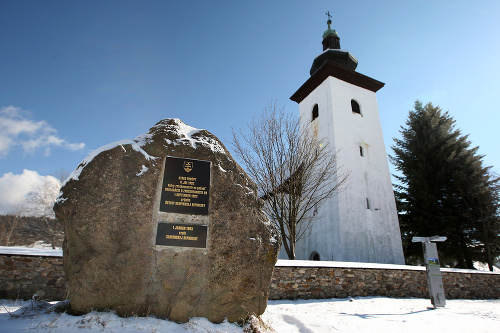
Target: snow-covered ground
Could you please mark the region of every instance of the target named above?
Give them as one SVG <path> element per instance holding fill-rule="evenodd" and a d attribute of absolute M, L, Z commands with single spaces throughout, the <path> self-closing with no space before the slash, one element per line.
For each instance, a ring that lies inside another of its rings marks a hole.
<path fill-rule="evenodd" d="M 405 299 L 398 299 L 382 297 L 360 297 L 351 299 L 306 300 L 288 301 L 272 301 L 262 317 L 263 321 L 277 332 L 298 332 L 302 333 L 317 332 L 442 332 L 500 332 L 500 300 L 448 300 L 445 308 L 433 309 L 429 300 L 413 298 Z"/>
<path fill-rule="evenodd" d="M 260 321 L 263 332 L 298 332 L 302 333 L 321 332 L 422 332 L 428 331 L 443 332 L 500 332 L 500 300 L 448 300 L 445 308 L 430 309 L 430 301 L 426 299 L 398 299 L 382 297 L 360 297 L 352 299 L 305 300 L 287 301 L 270 301 L 267 309 Z M 83 316 L 73 316 L 63 313 L 45 313 L 45 309 L 33 309 L 31 301 L 22 301 L 2 300 L 0 308 L 0 332 L 83 332 L 184 332 L 244 332 L 248 327 L 240 327 L 231 323 L 213 324 L 203 318 L 195 318 L 185 324 L 178 324 L 165 320 L 148 317 L 139 317 L 121 318 L 111 312 L 92 312 Z"/>

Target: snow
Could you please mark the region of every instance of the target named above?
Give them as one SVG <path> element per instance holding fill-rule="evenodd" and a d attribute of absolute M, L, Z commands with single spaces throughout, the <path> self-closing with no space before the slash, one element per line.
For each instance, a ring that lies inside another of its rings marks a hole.
<path fill-rule="evenodd" d="M 243 328 L 236 325 L 225 322 L 221 324 L 216 324 L 210 323 L 206 318 L 192 318 L 188 323 L 180 324 L 151 317 L 134 317 L 122 318 L 111 312 L 100 312 L 94 311 L 82 316 L 74 316 L 63 313 L 46 313 L 47 306 L 42 302 L 26 301 L 0 300 L 0 329 L 2 333 L 19 332 L 23 331 L 38 332 L 86 332 L 136 332 L 140 331 L 147 332 L 169 332 L 173 333 L 184 332 L 243 332 Z M 50 302 L 51 305 L 57 302 Z"/>
<path fill-rule="evenodd" d="M 402 269 L 419 270 L 425 270 L 425 267 L 417 266 L 402 265 L 386 264 L 366 263 L 358 262 L 347 262 L 325 261 L 298 260 L 292 260 L 278 259 L 276 266 L 289 267 L 317 267 L 350 268 L 364 268 L 387 269 L 394 269 L 398 270 Z"/>
<path fill-rule="evenodd" d="M 244 187 L 248 192 L 244 194 L 248 195 L 252 195 L 254 193 L 253 190 L 246 186 Z"/>
<path fill-rule="evenodd" d="M 276 266 L 287 267 L 320 267 L 343 268 L 357 268 L 380 269 L 410 270 L 426 270 L 425 266 L 398 265 L 392 264 L 363 263 L 361 262 L 348 262 L 326 261 L 297 260 L 290 260 L 278 259 Z M 441 268 L 441 272 L 471 273 L 494 274 L 499 274 L 498 271 L 492 272 L 484 270 L 461 269 L 447 268 Z"/>
<path fill-rule="evenodd" d="M 279 267 L 319 267 L 342 268 L 359 268 L 382 269 L 411 270 L 425 270 L 425 266 L 400 265 L 371 263 L 351 262 L 319 261 L 301 260 L 289 260 L 279 259 L 275 265 Z M 62 250 L 47 248 L 46 244 L 35 245 L 35 247 L 14 247 L 0 246 L 0 254 L 16 254 L 38 256 L 62 256 Z M 494 272 L 487 271 L 487 265 L 479 263 L 476 263 L 478 270 L 445 268 L 441 268 L 442 272 L 474 273 L 491 274 L 500 274 L 500 271 L 496 266 Z M 273 237 L 270 241 L 275 242 L 278 241 Z"/>
<path fill-rule="evenodd" d="M 245 195 L 252 195 L 254 192 L 249 187 L 241 185 L 242 184 L 235 184 L 235 185 L 240 187 L 245 190 L 249 192 L 246 192 Z"/>
<path fill-rule="evenodd" d="M 149 134 L 138 136 L 138 137 L 132 140 L 128 139 L 122 140 L 112 143 L 103 146 L 91 152 L 79 165 L 76 170 L 74 170 L 61 186 L 63 186 L 70 180 L 78 180 L 81 173 L 85 166 L 89 164 L 94 158 L 102 152 L 112 149 L 119 146 L 126 152 L 124 145 L 131 145 L 132 149 L 143 154 L 146 160 L 152 160 L 157 158 L 146 153 L 141 147 L 146 144 L 149 139 L 151 139 L 151 135 Z"/>
<path fill-rule="evenodd" d="M 132 140 L 127 139 L 108 144 L 101 147 L 91 152 L 78 166 L 69 176 L 63 183 L 61 186 L 62 188 L 69 180 L 78 180 L 81 173 L 85 167 L 87 165 L 98 155 L 102 152 L 112 149 L 119 146 L 126 152 L 124 145 L 131 145 L 132 149 L 143 154 L 147 161 L 152 160 L 158 158 L 150 155 L 141 148 L 151 139 L 152 135 L 150 134 L 145 134 L 139 136 Z M 63 192 L 60 192 L 56 202 L 59 203 L 66 201 L 68 199 L 63 197 Z M 138 176 L 142 175 L 144 168 L 142 168 L 138 175 Z"/>
<path fill-rule="evenodd" d="M 43 248 L 23 247 L 16 247 L 0 246 L 0 254 L 26 255 L 33 256 L 41 256 L 62 257 L 63 253 L 62 249 Z"/>
<path fill-rule="evenodd" d="M 319 261 L 301 260 L 289 260 L 279 259 L 275 265 L 279 267 L 319 267 L 342 268 L 359 268 L 382 269 L 411 270 L 425 270 L 425 266 L 400 265 L 371 263 L 351 262 Z M 35 244 L 34 247 L 14 247 L 0 246 L 0 254 L 16 254 L 38 256 L 62 256 L 62 250 L 47 248 L 48 244 Z M 479 263 L 476 263 L 478 270 L 445 268 L 441 268 L 442 272 L 474 273 L 491 274 L 500 274 L 500 271 L 496 266 L 494 272 L 487 271 L 487 265 Z M 275 242 L 278 241 L 273 237 L 270 241 Z"/>
<path fill-rule="evenodd" d="M 146 172 L 149 170 L 145 165 L 142 165 L 140 172 L 135 175 L 137 176 L 141 176 Z"/>
<path fill-rule="evenodd" d="M 108 144 L 96 149 L 87 156 L 83 160 L 78 166 L 69 176 L 64 182 L 61 187 L 65 185 L 68 181 L 73 180 L 78 180 L 82 171 L 85 167 L 88 164 L 98 155 L 103 152 L 114 148 L 118 146 L 122 147 L 125 152 L 127 151 L 123 145 L 131 145 L 132 149 L 143 154 L 145 158 L 149 161 L 157 158 L 153 156 L 151 156 L 142 149 L 142 146 L 146 144 L 147 140 L 151 138 L 151 134 L 144 134 L 146 135 L 141 135 L 136 138 L 132 140 L 127 139 Z M 61 192 L 57 201 L 64 200 L 61 196 Z"/>
<path fill-rule="evenodd" d="M 184 123 L 180 120 L 176 118 L 172 119 L 175 121 L 178 127 L 177 133 L 181 138 L 176 140 L 177 143 L 189 145 L 195 149 L 196 149 L 198 145 L 207 147 L 214 152 L 221 153 L 225 153 L 225 149 L 215 140 L 209 137 L 202 136 L 198 138 L 194 138 L 194 135 L 200 132 L 201 130 L 190 126 Z"/>
<path fill-rule="evenodd" d="M 447 300 L 446 307 L 438 309 L 430 309 L 430 300 L 416 298 L 398 299 L 382 297 L 357 297 L 353 298 L 318 300 L 272 301 L 262 317 L 263 321 L 277 332 L 421 332 L 431 331 L 436 332 L 498 332 L 500 325 L 500 300 Z"/>
<path fill-rule="evenodd" d="M 477 270 L 484 271 L 489 271 L 489 269 L 488 264 L 479 262 L 474 262 L 474 266 Z M 500 273 L 500 268 L 498 267 L 497 266 L 500 265 L 500 263 L 498 260 L 496 266 L 494 265 L 493 268 L 493 272 L 498 273 Z"/>
<path fill-rule="evenodd" d="M 87 165 L 98 155 L 102 152 L 112 149 L 119 146 L 126 152 L 124 145 L 131 145 L 134 150 L 143 154 L 146 160 L 153 160 L 158 157 L 151 156 L 141 148 L 152 139 L 152 134 L 145 134 L 139 136 L 132 140 L 126 139 L 105 145 L 91 152 L 68 177 L 63 183 L 61 187 L 63 187 L 69 180 L 78 180 L 81 173 L 85 167 Z M 177 134 L 181 137 L 174 142 L 170 140 L 166 139 L 167 144 L 172 144 L 176 145 L 183 144 L 189 145 L 196 149 L 198 144 L 199 145 L 207 147 L 215 152 L 221 153 L 225 153 L 224 147 L 216 140 L 212 138 L 203 136 L 196 138 L 192 136 L 201 131 L 202 130 L 187 125 L 180 120 L 175 118 L 174 120 L 177 126 L 176 129 Z M 68 199 L 63 197 L 64 193 L 60 192 L 56 202 L 63 202 Z M 137 176 L 141 176 L 147 169 L 144 165 Z"/>
<path fill-rule="evenodd" d="M 447 300 L 446 308 L 430 309 L 430 300 L 416 298 L 398 299 L 382 297 L 357 297 L 351 298 L 318 300 L 269 301 L 267 309 L 261 317 L 260 324 L 263 332 L 299 332 L 303 333 L 318 332 L 423 332 L 427 331 L 444 332 L 497 332 L 500 325 L 500 300 Z M 0 300 L 0 330 L 5 333 L 25 331 L 40 332 L 139 332 L 169 332 L 173 333 L 188 332 L 245 332 L 245 328 L 229 323 L 214 324 L 203 318 L 192 318 L 188 323 L 180 324 L 152 317 L 136 317 L 122 318 L 111 312 L 91 312 L 83 316 L 72 316 L 65 313 L 45 313 L 47 306 L 35 306 L 41 302 L 7 300 Z"/>
<path fill-rule="evenodd" d="M 186 124 L 181 121 L 178 121 L 178 119 L 175 119 L 179 129 L 178 134 L 183 135 L 189 140 L 194 140 L 192 137 L 192 135 L 198 133 L 200 130 L 196 128 L 190 126 Z M 193 148 L 196 148 L 196 145 L 193 145 Z"/>

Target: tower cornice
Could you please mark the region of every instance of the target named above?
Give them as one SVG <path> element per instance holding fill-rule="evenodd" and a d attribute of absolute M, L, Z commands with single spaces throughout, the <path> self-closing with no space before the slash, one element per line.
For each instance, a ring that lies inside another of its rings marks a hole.
<path fill-rule="evenodd" d="M 332 61 L 327 61 L 320 66 L 311 76 L 290 98 L 293 101 L 299 103 L 304 99 L 316 88 L 324 81 L 331 76 L 362 88 L 375 92 L 381 89 L 386 84 L 379 81 L 359 73 L 337 64 Z"/>

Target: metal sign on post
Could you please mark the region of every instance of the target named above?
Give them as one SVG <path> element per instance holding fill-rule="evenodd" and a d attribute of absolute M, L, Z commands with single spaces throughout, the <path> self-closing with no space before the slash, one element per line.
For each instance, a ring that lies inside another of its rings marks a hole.
<path fill-rule="evenodd" d="M 439 262 L 437 248 L 436 244 L 431 242 L 441 242 L 446 240 L 446 237 L 432 236 L 434 237 L 413 237 L 412 242 L 421 242 L 423 247 L 424 258 L 426 266 L 428 285 L 431 302 L 434 308 L 440 307 L 444 307 L 446 303 L 445 296 Z"/>

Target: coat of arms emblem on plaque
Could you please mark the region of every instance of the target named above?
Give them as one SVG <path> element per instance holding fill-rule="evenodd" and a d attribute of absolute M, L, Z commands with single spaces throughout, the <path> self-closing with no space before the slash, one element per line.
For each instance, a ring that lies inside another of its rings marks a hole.
<path fill-rule="evenodd" d="M 192 171 L 193 167 L 193 162 L 191 161 L 184 161 L 184 165 L 183 166 L 185 171 L 188 172 Z"/>

